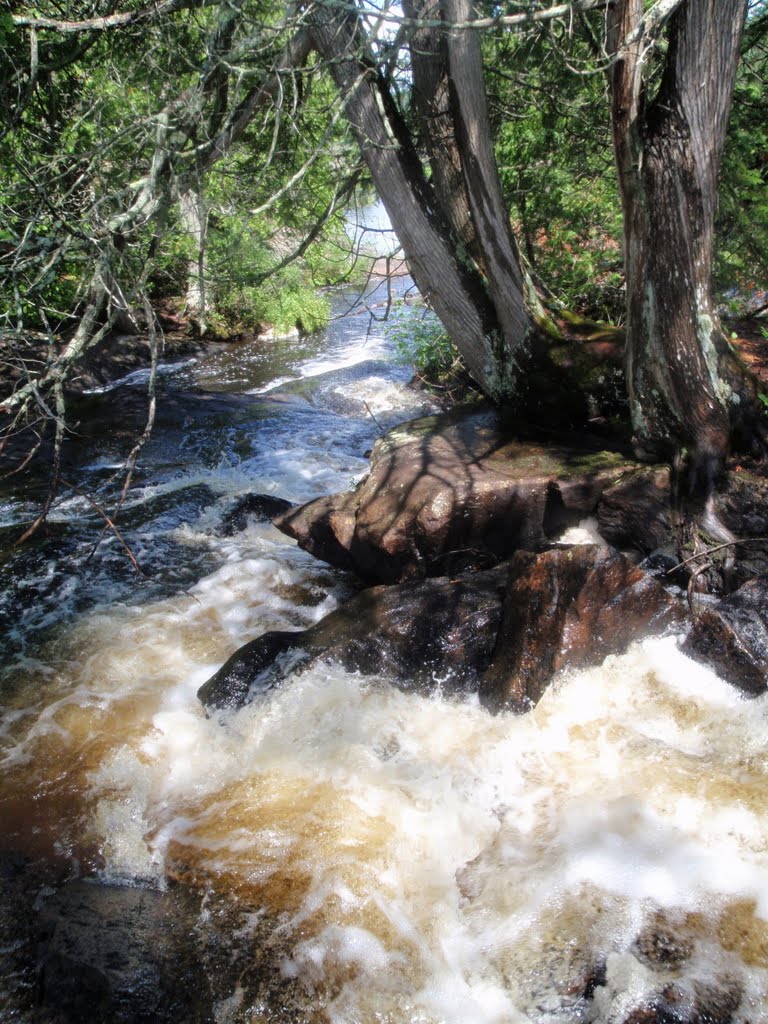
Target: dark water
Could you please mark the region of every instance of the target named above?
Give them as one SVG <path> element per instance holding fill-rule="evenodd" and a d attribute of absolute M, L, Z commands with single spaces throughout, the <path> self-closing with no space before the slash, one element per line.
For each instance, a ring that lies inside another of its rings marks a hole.
<path fill-rule="evenodd" d="M 80 492 L 64 487 L 43 529 L 18 551 L 11 547 L 38 511 L 48 489 L 45 466 L 5 483 L 0 491 L 0 549 L 5 548 L 0 616 L 5 655 L 4 676 L 55 626 L 103 602 L 152 600 L 186 587 L 216 567 L 221 557 L 215 546 L 188 545 L 183 531 L 200 523 L 203 533 L 215 533 L 221 518 L 243 493 L 265 493 L 296 501 L 348 487 L 366 468 L 365 456 L 381 429 L 431 406 L 404 388 L 412 370 L 398 360 L 378 318 L 393 291 L 409 289 L 410 279 L 334 294 L 334 319 L 327 330 L 307 338 L 244 341 L 215 347 L 205 357 L 160 367 L 157 423 L 115 522 L 119 534 L 106 527 L 98 507 L 111 516 L 119 498 L 125 474 L 120 470 L 146 420 L 148 371 L 138 371 L 106 390 L 83 397 L 70 410 L 70 419 L 79 425 L 65 445 L 63 478 Z"/>

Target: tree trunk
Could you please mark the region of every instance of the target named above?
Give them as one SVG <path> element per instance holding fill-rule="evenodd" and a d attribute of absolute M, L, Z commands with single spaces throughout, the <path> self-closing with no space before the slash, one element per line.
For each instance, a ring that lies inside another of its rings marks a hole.
<path fill-rule="evenodd" d="M 422 140 L 432 171 L 432 181 L 437 195 L 456 236 L 478 266 L 482 263 L 473 225 L 452 109 L 446 33 L 430 28 L 418 28 L 413 33 L 409 41 L 415 107 L 419 117 Z M 406 16 L 415 20 L 441 20 L 441 0 L 403 0 L 403 11 Z"/>
<path fill-rule="evenodd" d="M 726 129 L 746 10 L 745 0 L 683 0 L 673 9 L 667 29 L 668 43 L 660 86 L 655 97 L 647 97 L 642 70 L 655 59 L 652 35 L 662 30 L 645 16 L 643 0 L 614 0 L 608 12 L 608 50 L 615 57 L 612 72 L 612 112 L 616 158 L 623 205 L 628 312 L 626 370 L 634 432 L 640 449 L 666 457 L 688 448 L 694 487 L 708 491 L 724 463 L 729 444 L 731 411 L 741 397 L 733 390 L 739 386 L 712 298 L 711 281 L 718 170 Z"/>
<path fill-rule="evenodd" d="M 439 61 L 448 53 L 451 75 L 460 75 L 460 89 L 451 87 L 449 122 L 457 143 L 444 148 L 433 138 L 435 185 L 428 181 L 387 85 L 378 72 L 354 11 L 319 4 L 312 15 L 315 44 L 345 101 L 347 115 L 380 196 L 403 248 L 416 284 L 445 327 L 479 386 L 496 401 L 510 400 L 516 392 L 516 360 L 532 331 L 524 300 L 521 275 L 493 161 L 479 52 L 472 34 L 461 30 L 440 52 Z M 437 71 L 440 81 L 423 90 L 422 101 L 430 103 L 440 91 L 439 108 L 445 110 L 447 98 L 445 77 L 427 53 L 419 76 Z M 446 127 L 434 124 L 438 136 Z"/>
<path fill-rule="evenodd" d="M 207 266 L 206 253 L 207 231 L 207 213 L 199 177 L 195 182 L 182 192 L 179 197 L 181 222 L 184 229 L 192 238 L 194 245 L 194 254 L 187 264 L 187 277 L 185 310 L 195 323 L 201 337 L 207 333 Z"/>

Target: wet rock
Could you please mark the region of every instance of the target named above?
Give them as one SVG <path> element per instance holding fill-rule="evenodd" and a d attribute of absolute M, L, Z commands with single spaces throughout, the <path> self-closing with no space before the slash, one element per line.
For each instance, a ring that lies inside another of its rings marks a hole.
<path fill-rule="evenodd" d="M 690 578 L 690 573 L 686 571 L 686 566 L 681 565 L 679 556 L 672 554 L 669 549 L 659 549 L 651 553 L 637 563 L 639 568 L 649 575 L 657 579 L 664 585 L 673 585 L 685 588 Z"/>
<path fill-rule="evenodd" d="M 489 664 L 501 617 L 501 606 L 506 583 L 506 566 L 454 579 L 443 578 L 420 581 L 389 587 L 380 586 L 366 590 L 304 632 L 270 632 L 242 647 L 197 693 L 207 707 L 226 708 L 242 706 L 252 694 L 269 688 L 300 664 L 302 670 L 318 660 L 331 660 L 352 671 L 385 676 L 404 688 L 433 689 L 439 679 L 443 689 L 458 691 L 477 686 L 479 676 Z"/>
<path fill-rule="evenodd" d="M 730 473 L 723 492 L 716 497 L 718 511 L 728 529 L 739 537 L 768 538 L 768 478 L 744 471 L 734 472 Z"/>
<path fill-rule="evenodd" d="M 635 550 L 646 555 L 673 542 L 670 478 L 669 468 L 654 466 L 631 472 L 603 492 L 597 510 L 597 517 L 600 534 L 612 545 L 620 549 Z"/>
<path fill-rule="evenodd" d="M 196 522 L 203 510 L 215 502 L 216 496 L 210 487 L 204 484 L 195 484 L 174 490 L 169 490 L 128 505 L 122 511 L 119 523 L 122 530 L 129 529 L 144 533 L 154 533 L 171 531 L 186 523 Z"/>
<path fill-rule="evenodd" d="M 768 478 L 750 472 L 730 472 L 723 492 L 715 497 L 716 510 L 725 527 L 737 538 L 743 542 L 717 554 L 717 558 L 721 560 L 728 556 L 734 559 L 734 566 L 727 575 L 728 589 L 735 589 L 755 576 L 768 574 Z"/>
<path fill-rule="evenodd" d="M 222 536 L 232 536 L 246 528 L 250 518 L 264 523 L 292 509 L 295 505 L 285 499 L 273 495 L 253 494 L 248 494 L 239 497 L 234 504 L 222 517 L 220 532 Z"/>
<path fill-rule="evenodd" d="M 30 910 L 40 890 L 50 882 L 51 869 L 40 872 L 36 871 L 29 858 L 15 851 L 0 850 L 0 1022 L 33 1021 L 37 1024 L 47 1024 L 49 1018 L 38 1010 L 37 973 L 35 967 L 38 936 L 35 927 L 35 916 Z"/>
<path fill-rule="evenodd" d="M 655 581 L 618 552 L 590 545 L 555 549 L 537 554 L 521 550 L 512 557 L 499 637 L 491 665 L 480 683 L 480 702 L 493 711 L 509 709 L 520 713 L 536 705 L 555 672 L 568 668 L 578 668 L 596 664 L 646 634 L 664 630 L 680 620 L 683 607 Z"/>
<path fill-rule="evenodd" d="M 668 919 L 663 912 L 658 911 L 638 935 L 633 947 L 633 953 L 639 961 L 654 970 L 676 969 L 689 960 L 693 953 L 694 943 L 692 935 L 688 933 L 685 924 Z"/>
<path fill-rule="evenodd" d="M 695 617 L 694 623 L 683 647 L 684 652 L 691 657 L 712 667 L 719 675 L 751 696 L 762 694 L 768 687 L 768 576 L 762 576 L 745 584 L 714 607 L 707 608 Z"/>
<path fill-rule="evenodd" d="M 696 980 L 689 989 L 673 984 L 667 986 L 658 994 L 649 998 L 644 1004 L 634 1009 L 624 1019 L 623 1024 L 731 1024 L 741 1002 L 742 994 L 741 986 L 732 978 L 719 982 L 704 983 Z"/>
<path fill-rule="evenodd" d="M 370 473 L 355 491 L 317 499 L 275 519 L 275 524 L 313 554 L 337 567 L 354 571 L 367 581 L 390 583 L 463 571 L 469 567 L 486 568 L 520 548 L 537 549 L 594 510 L 603 491 L 633 467 L 618 450 L 606 450 L 601 440 L 573 438 L 570 444 L 510 440 L 504 433 L 493 410 L 475 407 L 411 421 L 391 431 L 374 446 Z"/>
<path fill-rule="evenodd" d="M 174 893 L 77 881 L 64 886 L 45 906 L 43 926 L 47 934 L 40 957 L 40 989 L 42 1006 L 56 1011 L 57 1018 L 72 1024 L 133 1024 L 140 1021 L 201 1021 L 207 1018 L 206 1006 L 210 1009 L 210 993 L 195 961 L 194 944 L 189 938 L 199 911 L 199 899 Z"/>
<path fill-rule="evenodd" d="M 275 680 L 281 677 L 277 660 L 281 655 L 302 649 L 301 642 L 307 631 L 271 631 L 259 637 L 238 649 L 212 677 L 198 689 L 197 696 L 206 707 L 223 708 L 237 708 L 243 706 L 259 690 L 268 689 Z"/>

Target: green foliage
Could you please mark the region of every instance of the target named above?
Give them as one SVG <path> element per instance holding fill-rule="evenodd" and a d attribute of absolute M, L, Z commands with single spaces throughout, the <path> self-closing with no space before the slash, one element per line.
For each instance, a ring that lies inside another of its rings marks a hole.
<path fill-rule="evenodd" d="M 302 284 L 298 281 L 288 282 L 284 279 L 271 281 L 260 288 L 243 285 L 230 288 L 221 294 L 216 302 L 216 308 L 230 329 L 256 330 L 271 327 L 279 334 L 286 334 L 297 328 L 302 333 L 312 333 L 326 327 L 330 318 L 330 303 L 326 297 L 318 293 L 314 287 Z"/>
<path fill-rule="evenodd" d="M 491 69 L 488 82 L 496 139 L 496 152 L 502 184 L 523 254 L 536 274 L 565 307 L 592 319 L 621 320 L 624 306 L 621 242 L 623 221 L 614 170 L 608 105 L 588 23 L 578 20 L 570 36 L 554 30 L 541 32 L 533 39 L 511 36 L 491 37 L 486 43 L 486 66 Z"/>
<path fill-rule="evenodd" d="M 715 281 L 721 291 L 735 293 L 737 307 L 733 312 L 742 312 L 752 293 L 768 284 L 768 117 L 768 16 L 763 9 L 747 24 L 744 52 L 738 72 L 721 173 L 720 203 L 718 212 Z"/>
<path fill-rule="evenodd" d="M 399 356 L 405 361 L 411 363 L 419 374 L 430 380 L 439 380 L 457 369 L 458 354 L 439 320 L 431 310 L 422 306 L 412 306 L 400 301 L 393 309 L 387 327 L 388 336 L 393 339 Z"/>
<path fill-rule="evenodd" d="M 199 150 L 216 133 L 229 103 L 233 108 L 269 69 L 284 40 L 285 5 L 278 0 L 244 0 L 235 7 L 213 7 L 145 21 L 124 30 L 73 37 L 45 31 L 39 35 L 39 64 L 35 78 L 30 69 L 27 32 L 15 29 L 8 15 L 0 14 L 0 91 L 6 130 L 0 132 L 0 242 L 13 255 L 6 258 L 0 247 L 0 300 L 7 329 L 49 329 L 56 335 L 73 327 L 89 296 L 94 269 L 106 256 L 111 276 L 130 304 L 147 283 L 153 297 L 184 297 L 190 268 L 198 259 L 198 241 L 183 225 L 176 204 L 182 183 L 195 177 Z M 339 113 L 339 99 L 328 78 L 310 73 L 283 79 L 280 105 L 253 121 L 228 158 L 204 174 L 203 188 L 208 221 L 206 245 L 208 315 L 216 317 L 216 302 L 233 324 L 314 330 L 328 321 L 327 301 L 315 295 L 315 286 L 335 282 L 349 273 L 350 257 L 334 244 L 343 232 L 340 209 L 329 217 L 340 181 L 340 169 L 351 164 L 349 131 Z M 160 140 L 172 155 L 154 189 L 152 212 L 118 232 L 111 227 L 139 197 L 150 168 L 164 165 Z M 223 61 L 221 72 L 207 83 L 216 46 L 240 48 L 238 62 Z M 75 20 L 94 16 L 91 0 L 71 0 L 65 17 Z M 30 15 L 62 17 L 61 6 L 50 0 L 28 5 Z M 326 223 L 311 249 L 299 252 L 302 235 L 319 219 Z M 295 256 L 298 270 L 280 268 Z"/>

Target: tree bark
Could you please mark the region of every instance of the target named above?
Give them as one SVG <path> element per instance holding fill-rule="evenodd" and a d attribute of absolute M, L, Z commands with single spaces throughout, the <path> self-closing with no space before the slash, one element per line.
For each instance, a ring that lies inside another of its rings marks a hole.
<path fill-rule="evenodd" d="M 445 327 L 479 386 L 499 403 L 514 398 L 517 383 L 515 361 L 532 332 L 521 285 L 522 279 L 501 197 L 490 140 L 479 51 L 470 30 L 459 30 L 459 36 L 440 51 L 439 61 L 448 55 L 451 76 L 459 73 L 468 95 L 450 85 L 450 109 L 448 113 L 445 75 L 426 50 L 418 73 L 421 80 L 437 72 L 439 81 L 424 87 L 421 100 L 445 113 L 448 121 L 432 125 L 436 133 L 430 146 L 434 154 L 435 185 L 427 179 L 413 143 L 371 55 L 354 10 L 318 5 L 313 14 L 313 38 L 346 104 L 346 113 L 380 196 L 403 248 L 416 284 Z M 438 137 L 449 123 L 456 142 L 442 148 Z M 422 37 L 426 47 L 435 45 L 431 37 Z"/>
<path fill-rule="evenodd" d="M 448 62 L 448 46 L 445 31 L 421 27 L 414 30 L 409 40 L 414 104 L 420 120 L 421 140 L 428 156 L 435 191 L 457 237 L 478 265 L 482 263 L 473 226 L 451 103 L 451 92 Z M 441 20 L 441 0 L 403 0 L 403 9 L 405 16 L 418 21 Z"/>
<path fill-rule="evenodd" d="M 185 306 L 186 313 L 194 319 L 201 337 L 207 332 L 206 316 L 208 303 L 207 288 L 207 268 L 206 251 L 208 218 L 200 180 L 199 179 L 181 193 L 179 197 L 181 224 L 194 242 L 194 255 L 187 263 L 187 276 Z"/>
<path fill-rule="evenodd" d="M 746 11 L 746 0 L 689 0 L 667 5 L 671 12 L 667 28 L 668 45 L 657 95 L 649 97 L 642 72 L 654 58 L 652 32 L 661 30 L 644 19 L 643 0 L 616 0 L 608 5 L 607 47 L 614 58 L 612 73 L 612 116 L 617 167 L 623 205 L 628 312 L 626 370 L 634 432 L 640 449 L 667 457 L 688 448 L 694 488 L 710 489 L 728 453 L 732 408 L 744 397 L 737 393 L 740 386 L 712 299 L 711 280 L 718 175 Z"/>

